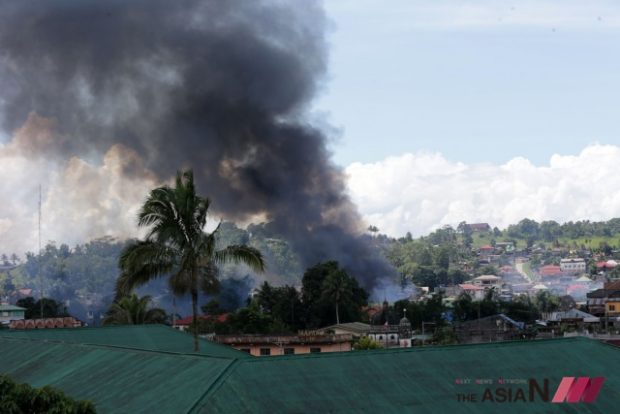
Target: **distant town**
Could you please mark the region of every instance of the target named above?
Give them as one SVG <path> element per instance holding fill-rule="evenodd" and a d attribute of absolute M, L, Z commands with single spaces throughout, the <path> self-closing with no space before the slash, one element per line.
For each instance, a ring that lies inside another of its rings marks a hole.
<path fill-rule="evenodd" d="M 550 338 L 579 335 L 620 343 L 620 268 L 616 259 L 620 259 L 620 219 L 599 223 L 583 222 L 562 224 L 525 219 L 502 231 L 486 223 L 461 223 L 455 228 L 446 226 L 416 240 L 409 235 L 396 239 L 382 235 L 377 227 L 369 226 L 367 238 L 386 257 L 397 272 L 388 285 L 377 286 L 371 296 L 349 275 L 336 315 L 333 297 L 328 297 L 322 287 L 331 275 L 343 271 L 336 262 L 321 263 L 295 278 L 297 260 L 285 241 L 280 239 L 264 225 L 241 229 L 230 222 L 221 228 L 220 241 L 246 243 L 264 250 L 270 263 L 281 263 L 269 267 L 280 275 L 267 275 L 262 283 L 248 276 L 240 279 L 232 276 L 236 268 L 227 267 L 219 294 L 206 297 L 196 328 L 182 303 L 172 309 L 170 293 L 162 287 L 139 306 L 158 309 L 153 320 L 128 320 L 132 323 L 165 323 L 181 331 L 197 330 L 201 336 L 256 356 L 343 351 L 358 349 L 423 346 L 443 344 Z M 117 255 L 124 243 L 111 239 L 101 239 L 73 249 L 63 246 L 48 245 L 41 258 L 46 274 L 45 291 L 52 294 L 40 300 L 37 256 L 29 254 L 24 262 L 15 254 L 2 256 L 0 264 L 1 325 L 12 330 L 90 326 L 117 323 L 111 314 Z M 91 266 L 94 261 L 100 266 L 100 274 L 84 277 L 78 270 Z"/>

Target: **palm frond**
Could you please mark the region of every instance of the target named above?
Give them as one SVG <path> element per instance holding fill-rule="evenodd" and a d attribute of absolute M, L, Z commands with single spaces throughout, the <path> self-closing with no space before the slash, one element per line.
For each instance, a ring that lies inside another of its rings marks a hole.
<path fill-rule="evenodd" d="M 126 247 L 121 253 L 119 260 L 119 267 L 121 270 L 121 274 L 117 280 L 116 290 L 118 295 L 128 294 L 131 290 L 148 282 L 153 279 L 169 273 L 174 269 L 176 253 L 173 249 L 160 243 L 149 241 L 140 241 Z"/>
<path fill-rule="evenodd" d="M 216 264 L 234 263 L 237 264 L 243 263 L 255 271 L 260 272 L 264 271 L 265 267 L 265 263 L 262 255 L 260 251 L 252 247 L 243 245 L 232 245 L 214 253 L 214 260 Z"/>

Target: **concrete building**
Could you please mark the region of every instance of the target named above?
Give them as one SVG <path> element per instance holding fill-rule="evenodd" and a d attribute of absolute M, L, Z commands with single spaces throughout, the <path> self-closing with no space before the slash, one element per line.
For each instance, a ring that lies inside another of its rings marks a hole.
<path fill-rule="evenodd" d="M 213 340 L 218 343 L 230 346 L 240 351 L 245 352 L 253 356 L 292 355 L 314 353 L 339 352 L 351 351 L 353 338 L 351 334 L 324 334 L 317 331 L 302 333 L 295 335 L 214 335 Z"/>
<path fill-rule="evenodd" d="M 616 281 L 614 282 L 606 283 L 602 289 L 598 289 L 591 292 L 587 293 L 587 306 L 590 313 L 596 316 L 604 316 L 610 309 L 606 307 L 607 302 L 614 303 L 620 301 L 620 281 Z"/>
<path fill-rule="evenodd" d="M 586 261 L 582 258 L 566 258 L 560 260 L 560 268 L 563 273 L 572 274 L 584 273 L 586 270 Z"/>
<path fill-rule="evenodd" d="M 25 319 L 25 313 L 26 309 L 18 306 L 10 305 L 6 303 L 2 303 L 0 306 L 0 324 L 5 325 L 9 325 L 12 321 L 21 320 Z"/>
<path fill-rule="evenodd" d="M 456 324 L 455 331 L 459 343 L 478 343 L 522 339 L 524 334 L 524 323 L 515 321 L 503 314 L 498 314 L 478 319 L 464 322 Z"/>
<path fill-rule="evenodd" d="M 493 275 L 484 275 L 476 277 L 471 282 L 476 286 L 482 287 L 486 289 L 495 288 L 500 289 L 502 284 L 502 280 L 500 277 Z"/>
<path fill-rule="evenodd" d="M 318 330 L 320 332 L 326 334 L 348 334 L 354 337 L 360 337 L 367 336 L 371 329 L 371 325 L 365 323 L 359 322 L 351 322 L 349 323 L 345 323 L 337 324 L 325 327 Z"/>

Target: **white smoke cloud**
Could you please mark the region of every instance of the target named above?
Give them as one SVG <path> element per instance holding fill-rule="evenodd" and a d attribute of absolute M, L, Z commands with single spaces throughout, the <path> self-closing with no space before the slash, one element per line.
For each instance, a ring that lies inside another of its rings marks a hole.
<path fill-rule="evenodd" d="M 55 134 L 53 121 L 32 114 L 22 128 L 17 131 L 9 143 L 0 147 L 0 193 L 3 197 L 0 203 L 0 252 L 22 254 L 28 251 L 36 251 L 38 247 L 38 208 L 39 184 L 42 188 L 42 243 L 53 240 L 59 243 L 72 244 L 107 235 L 124 238 L 139 236 L 136 226 L 136 216 L 139 207 L 146 197 L 149 190 L 160 184 L 153 173 L 144 167 L 142 160 L 134 151 L 121 145 L 113 145 L 98 164 L 75 157 L 61 162 L 52 155 L 52 148 L 63 139 Z M 122 173 L 127 170 L 132 172 L 128 175 Z"/>
<path fill-rule="evenodd" d="M 402 236 L 409 230 L 414 236 L 423 235 L 446 224 L 456 226 L 460 221 L 483 222 L 503 228 L 526 217 L 539 221 L 554 220 L 561 222 L 573 220 L 605 220 L 620 216 L 620 185 L 620 146 L 595 144 L 587 147 L 575 156 L 553 155 L 546 166 L 535 166 L 525 158 L 517 157 L 502 165 L 488 164 L 465 164 L 448 160 L 438 153 L 410 153 L 392 157 L 376 163 L 353 163 L 346 169 L 350 194 L 367 222 L 377 226 L 383 232 L 393 236 Z"/>

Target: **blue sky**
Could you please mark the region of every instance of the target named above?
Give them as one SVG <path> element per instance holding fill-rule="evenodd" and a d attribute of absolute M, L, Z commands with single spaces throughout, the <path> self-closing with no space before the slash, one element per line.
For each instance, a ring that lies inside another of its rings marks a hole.
<path fill-rule="evenodd" d="M 620 145 L 620 122 L 618 115 L 620 100 L 620 2 L 596 1 L 501 1 L 327 0 L 324 4 L 333 26 L 329 38 L 331 45 L 329 76 L 322 94 L 315 103 L 315 109 L 329 113 L 329 121 L 341 131 L 332 146 L 335 162 L 343 167 L 355 162 L 378 162 L 387 156 L 420 151 L 441 152 L 448 160 L 469 163 L 489 162 L 500 165 L 519 155 L 538 165 L 547 165 L 552 154 L 575 155 L 592 143 Z"/>

